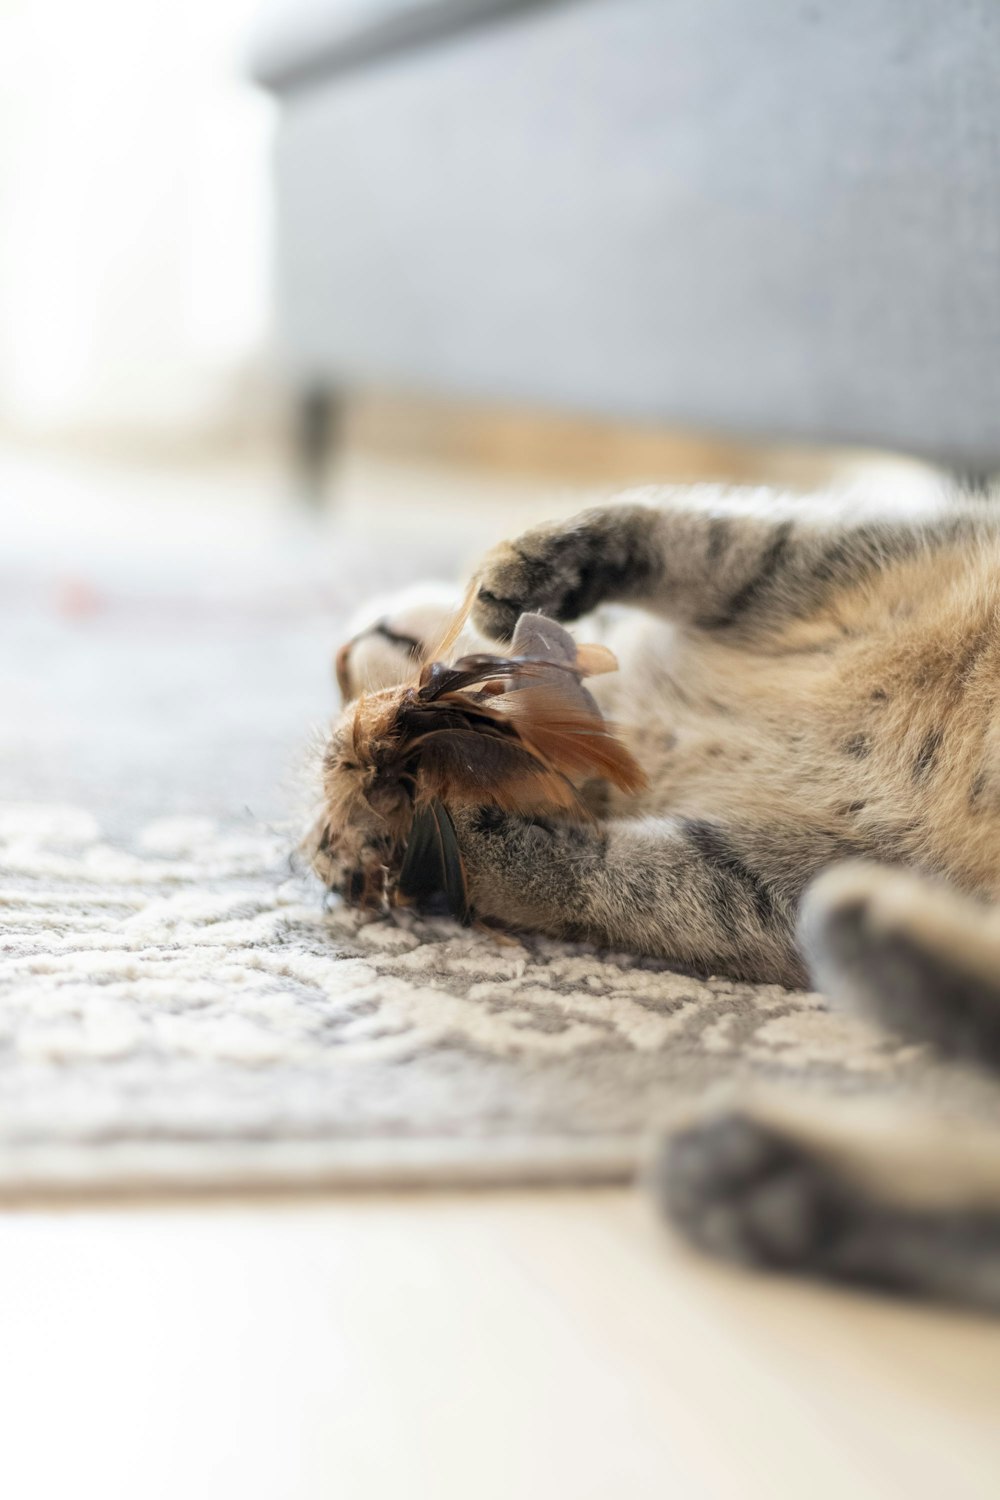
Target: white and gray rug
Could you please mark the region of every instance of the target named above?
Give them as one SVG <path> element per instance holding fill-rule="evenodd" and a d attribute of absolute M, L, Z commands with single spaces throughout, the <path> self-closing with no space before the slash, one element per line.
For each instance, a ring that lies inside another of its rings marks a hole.
<path fill-rule="evenodd" d="M 817 996 L 721 981 L 701 982 L 658 965 L 537 940 L 506 940 L 404 915 L 379 921 L 324 906 L 319 890 L 289 868 L 288 773 L 308 732 L 330 709 L 329 658 L 345 603 L 413 566 L 346 539 L 318 567 L 297 550 L 224 573 L 153 560 L 155 545 L 124 565 L 30 549 L 1 577 L 0 618 L 8 676 L 0 750 L 0 1192 L 273 1184 L 617 1180 L 631 1175 L 649 1134 L 677 1105 L 722 1079 L 770 1079 L 839 1092 L 915 1093 L 974 1106 L 984 1086 L 932 1065 L 925 1053 L 826 1010 Z"/>

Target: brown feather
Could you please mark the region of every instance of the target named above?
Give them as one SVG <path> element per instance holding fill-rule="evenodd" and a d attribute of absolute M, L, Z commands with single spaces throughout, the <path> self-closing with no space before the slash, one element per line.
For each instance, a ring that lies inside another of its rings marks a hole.
<path fill-rule="evenodd" d="M 636 793 L 647 785 L 645 774 L 634 758 L 599 714 L 590 713 L 585 707 L 575 708 L 563 703 L 549 701 L 543 689 L 532 686 L 521 691 L 513 701 L 510 713 L 519 737 L 537 757 L 570 778 L 596 776 L 608 780 L 624 792 Z"/>
<path fill-rule="evenodd" d="M 540 812 L 546 809 L 578 810 L 578 797 L 571 783 L 558 770 L 541 762 L 531 749 L 511 737 L 492 735 L 473 729 L 441 731 L 427 737 L 421 754 L 419 780 L 421 800 L 429 795 L 457 805 L 493 805 L 511 812 Z"/>
<path fill-rule="evenodd" d="M 581 679 L 616 666 L 613 655 L 602 646 L 577 647 L 562 628 L 539 616 L 524 616 L 513 643 L 542 653 L 508 657 L 487 653 L 470 654 L 450 664 L 443 658 L 461 634 L 474 595 L 472 589 L 444 636 L 409 685 L 364 695 L 357 702 L 349 732 L 350 754 L 337 750 L 328 760 L 326 784 L 330 826 L 343 840 L 352 826 L 376 824 L 393 847 L 388 866 L 399 872 L 415 827 L 422 831 L 406 864 L 408 883 L 419 889 L 421 865 L 445 824 L 448 806 L 492 805 L 509 812 L 529 814 L 551 811 L 579 818 L 589 817 L 576 786 L 598 776 L 631 793 L 647 784 L 641 768 L 604 719 Z M 440 850 L 433 862 L 443 868 Z"/>

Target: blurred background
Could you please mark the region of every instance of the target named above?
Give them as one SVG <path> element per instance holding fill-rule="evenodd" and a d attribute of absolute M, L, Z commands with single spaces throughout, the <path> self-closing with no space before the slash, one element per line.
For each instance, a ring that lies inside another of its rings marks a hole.
<path fill-rule="evenodd" d="M 271 100 L 249 85 L 242 63 L 253 6 L 249 0 L 217 0 L 209 7 L 185 0 L 165 8 L 148 0 L 98 0 L 83 8 L 53 0 L 3 0 L 0 17 L 0 403 L 5 431 L 34 439 L 160 445 L 234 435 L 253 426 L 250 407 L 268 377 L 270 244 L 269 144 L 274 129 Z"/>

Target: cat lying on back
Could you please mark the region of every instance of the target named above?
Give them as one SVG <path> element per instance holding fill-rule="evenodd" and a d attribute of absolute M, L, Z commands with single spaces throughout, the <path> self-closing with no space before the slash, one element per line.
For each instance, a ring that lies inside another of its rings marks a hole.
<path fill-rule="evenodd" d="M 1000 1068 L 1000 795 L 1000 516 L 989 501 L 956 498 L 921 520 L 820 520 L 815 503 L 654 493 L 530 532 L 490 554 L 479 571 L 472 626 L 489 641 L 508 640 L 521 613 L 534 610 L 564 622 L 591 616 L 579 633 L 612 646 L 621 668 L 591 688 L 649 777 L 648 791 L 627 799 L 612 791 L 593 825 L 508 815 L 495 809 L 455 809 L 453 814 L 475 911 L 511 926 L 590 941 L 749 980 L 816 984 L 823 992 L 953 1056 Z M 934 1277 L 942 1254 L 884 1264 L 895 1224 L 908 1245 L 928 1209 L 881 1209 L 874 1247 L 830 1257 L 830 1237 L 858 1235 L 859 1206 L 878 1197 L 850 1190 L 848 1169 L 793 1140 L 787 1127 L 736 1116 L 686 1131 L 664 1154 L 666 1202 L 695 1238 L 718 1251 L 764 1261 L 954 1292 Z M 400 608 L 343 648 L 338 669 L 345 695 L 402 680 L 420 660 L 445 608 Z M 355 863 L 328 828 L 314 843 L 314 867 L 329 886 L 349 889 Z M 974 1259 L 990 1236 L 1000 1268 L 1000 1222 L 977 1210 Z M 330 739 L 325 770 L 329 787 L 348 755 L 342 730 Z M 1000 1304 L 1000 1270 L 987 1297 Z"/>

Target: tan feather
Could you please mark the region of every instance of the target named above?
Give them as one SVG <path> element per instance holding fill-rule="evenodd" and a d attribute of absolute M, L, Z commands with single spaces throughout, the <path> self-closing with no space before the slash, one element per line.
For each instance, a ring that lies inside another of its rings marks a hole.
<path fill-rule="evenodd" d="M 478 588 L 478 580 L 474 577 L 470 582 L 460 604 L 452 617 L 447 621 L 439 638 L 426 646 L 423 656 L 424 662 L 442 661 L 447 659 L 460 637 L 469 619 Z"/>
<path fill-rule="evenodd" d="M 635 793 L 645 788 L 647 779 L 639 764 L 600 715 L 550 698 L 542 685 L 533 684 L 512 695 L 510 715 L 520 739 L 544 763 L 570 778 L 596 776 L 610 781 L 622 791 Z"/>
<path fill-rule="evenodd" d="M 577 645 L 576 656 L 576 666 L 583 676 L 597 676 L 615 671 L 618 667 L 617 657 L 608 647 L 594 643 Z"/>

